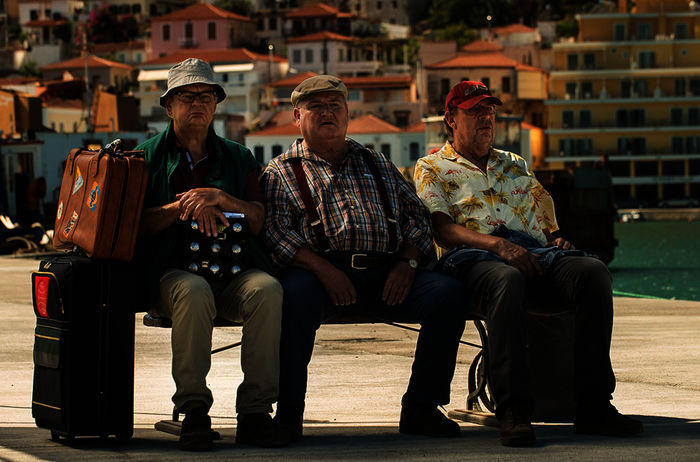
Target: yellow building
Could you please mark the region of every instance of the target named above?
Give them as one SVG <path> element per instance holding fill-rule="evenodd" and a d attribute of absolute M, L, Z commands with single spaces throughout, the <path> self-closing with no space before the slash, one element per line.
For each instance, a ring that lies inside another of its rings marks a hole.
<path fill-rule="evenodd" d="M 552 168 L 603 162 L 611 169 L 617 203 L 644 202 L 653 205 L 662 200 L 686 197 L 700 197 L 700 11 L 695 10 L 695 2 L 684 0 L 637 0 L 634 8 L 629 8 L 625 0 L 620 0 L 616 12 L 577 15 L 579 34 L 576 41 L 553 44 L 553 69 L 550 75 L 550 98 L 546 103 L 548 110 L 548 163 Z"/>

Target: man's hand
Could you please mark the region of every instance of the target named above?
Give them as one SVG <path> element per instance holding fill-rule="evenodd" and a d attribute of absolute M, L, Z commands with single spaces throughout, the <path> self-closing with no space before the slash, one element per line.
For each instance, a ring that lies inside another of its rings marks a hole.
<path fill-rule="evenodd" d="M 403 303 L 410 292 L 415 278 L 416 270 L 404 262 L 397 262 L 388 274 L 382 293 L 382 299 L 387 305 L 392 306 Z"/>
<path fill-rule="evenodd" d="M 543 274 L 542 268 L 537 260 L 537 256 L 524 248 L 505 239 L 500 239 L 496 247 L 495 252 L 509 264 L 517 269 L 527 278 L 535 275 L 539 275 Z"/>
<path fill-rule="evenodd" d="M 575 246 L 565 239 L 561 237 L 560 237 L 548 242 L 546 246 L 548 247 L 555 246 L 561 249 L 566 250 L 575 250 Z"/>
<path fill-rule="evenodd" d="M 355 287 L 345 273 L 329 263 L 323 267 L 322 271 L 316 272 L 316 276 L 318 277 L 330 297 L 333 304 L 337 306 L 347 306 L 356 303 L 357 299 L 357 293 Z"/>
<path fill-rule="evenodd" d="M 199 215 L 196 219 L 200 231 L 210 237 L 215 237 L 218 235 L 217 218 L 224 226 L 228 226 L 229 223 L 224 214 L 219 208 L 211 206 L 207 206 L 200 209 Z"/>
<path fill-rule="evenodd" d="M 180 219 L 184 221 L 191 217 L 197 221 L 204 207 L 218 207 L 220 204 L 222 191 L 215 188 L 195 188 L 183 193 L 176 194 L 176 198 L 179 202 L 178 207 L 180 214 Z"/>

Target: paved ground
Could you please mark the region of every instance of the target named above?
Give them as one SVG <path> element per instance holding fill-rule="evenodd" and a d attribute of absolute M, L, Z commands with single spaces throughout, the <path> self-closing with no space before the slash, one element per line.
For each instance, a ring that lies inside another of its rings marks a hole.
<path fill-rule="evenodd" d="M 612 355 L 618 379 L 614 402 L 621 411 L 641 417 L 647 429 L 642 436 L 629 439 L 573 436 L 570 424 L 536 424 L 538 446 L 530 449 L 512 449 L 499 446 L 496 429 L 463 423 L 463 437 L 446 440 L 398 435 L 399 403 L 409 374 L 415 334 L 384 325 L 325 326 L 321 329 L 311 366 L 304 441 L 289 448 L 270 450 L 235 446 L 235 392 L 241 376 L 237 349 L 216 354 L 209 380 L 216 399 L 212 412 L 214 424 L 224 436 L 213 452 L 196 456 L 200 459 L 333 460 L 401 459 L 406 460 L 468 459 L 489 460 L 602 460 L 700 460 L 700 302 L 668 301 L 615 298 L 616 316 Z M 50 441 L 48 431 L 36 428 L 31 415 L 32 354 L 34 319 L 31 304 L 29 273 L 38 266 L 36 260 L 0 258 L 0 375 L 0 460 L 149 460 L 190 459 L 192 455 L 179 452 L 174 437 L 153 430 L 153 424 L 171 413 L 170 396 L 174 388 L 170 376 L 169 330 L 143 327 L 139 315 L 136 319 L 135 408 L 135 431 L 133 440 L 127 444 L 90 438 L 80 439 L 71 447 Z M 463 408 L 466 395 L 466 369 L 476 350 L 463 346 L 460 350 L 459 364 L 453 384 L 453 402 L 446 409 Z M 215 331 L 215 346 L 239 340 L 240 330 L 228 327 Z M 477 340 L 474 328 L 468 328 L 464 340 Z"/>

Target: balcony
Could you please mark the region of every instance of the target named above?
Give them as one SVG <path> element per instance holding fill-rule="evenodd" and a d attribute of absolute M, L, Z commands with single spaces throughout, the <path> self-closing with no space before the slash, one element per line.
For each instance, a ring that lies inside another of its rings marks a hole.
<path fill-rule="evenodd" d="M 590 124 L 581 125 L 580 123 L 567 124 L 550 122 L 549 126 L 547 130 L 559 131 L 560 130 L 605 131 L 635 131 L 653 129 L 677 130 L 681 128 L 685 131 L 700 131 L 700 125 L 687 121 L 678 122 L 667 119 L 659 119 L 655 120 L 648 120 L 635 123 L 632 122 L 622 123 L 613 120 L 603 121 L 595 121 Z"/>
<path fill-rule="evenodd" d="M 179 40 L 179 44 L 180 48 L 196 48 L 198 45 L 196 39 L 192 38 L 183 38 Z"/>

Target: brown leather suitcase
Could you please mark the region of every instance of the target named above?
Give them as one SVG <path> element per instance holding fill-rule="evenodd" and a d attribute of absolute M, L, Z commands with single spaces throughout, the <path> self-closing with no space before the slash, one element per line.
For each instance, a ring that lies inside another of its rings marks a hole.
<path fill-rule="evenodd" d="M 68 156 L 62 182 L 55 225 L 53 244 L 56 249 L 69 250 L 76 246 L 83 250 L 89 257 L 130 261 L 132 257 L 142 211 L 147 177 L 147 166 L 142 151 L 118 151 L 118 140 L 97 152 L 78 148 L 72 150 Z"/>

